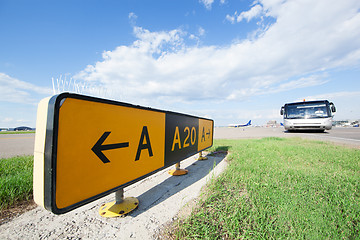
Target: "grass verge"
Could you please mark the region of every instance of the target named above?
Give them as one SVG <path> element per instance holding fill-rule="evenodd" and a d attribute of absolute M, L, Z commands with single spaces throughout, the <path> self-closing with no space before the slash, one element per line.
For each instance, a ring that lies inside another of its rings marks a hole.
<path fill-rule="evenodd" d="M 22 134 L 35 133 L 35 131 L 0 131 L 0 134 Z"/>
<path fill-rule="evenodd" d="M 225 172 L 211 182 L 207 187 L 207 191 L 189 218 L 181 219 L 174 223 L 175 230 L 167 238 L 180 239 L 303 239 L 359 239 L 360 235 L 360 151 L 356 149 L 349 149 L 322 142 L 297 139 L 268 138 L 257 140 L 215 140 L 213 150 L 226 146 L 230 152 L 228 158 L 230 163 Z"/>
<path fill-rule="evenodd" d="M 31 196 L 33 187 L 32 182 L 33 184 L 33 156 L 21 156 L 17 157 L 7 158 L 0 159 L 0 211 L 18 202 L 31 199 Z"/>

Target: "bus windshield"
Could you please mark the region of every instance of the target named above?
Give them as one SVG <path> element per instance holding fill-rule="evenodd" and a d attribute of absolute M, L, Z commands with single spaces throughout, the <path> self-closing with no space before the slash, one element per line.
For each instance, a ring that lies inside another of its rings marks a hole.
<path fill-rule="evenodd" d="M 298 104 L 290 104 L 285 106 L 285 118 L 290 119 L 305 119 L 322 118 L 326 118 L 331 117 L 331 113 L 330 113 L 328 105 L 325 103 L 300 103 Z"/>

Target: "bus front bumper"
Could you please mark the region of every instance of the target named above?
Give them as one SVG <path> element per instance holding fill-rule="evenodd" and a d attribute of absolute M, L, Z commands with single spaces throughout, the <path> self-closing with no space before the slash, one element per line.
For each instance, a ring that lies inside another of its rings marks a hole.
<path fill-rule="evenodd" d="M 302 119 L 302 121 L 296 119 L 292 120 L 284 120 L 284 126 L 285 130 L 322 130 L 320 131 L 329 130 L 332 128 L 332 121 L 327 119 L 323 119 L 322 121 L 316 120 L 318 121 L 304 121 L 304 119 Z"/>

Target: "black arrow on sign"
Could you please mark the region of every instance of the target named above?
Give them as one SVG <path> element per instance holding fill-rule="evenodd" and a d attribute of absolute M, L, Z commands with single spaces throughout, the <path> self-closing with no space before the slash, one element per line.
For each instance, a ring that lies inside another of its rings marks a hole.
<path fill-rule="evenodd" d="M 207 134 L 209 139 L 210 135 L 210 128 L 206 134 L 206 136 Z"/>
<path fill-rule="evenodd" d="M 114 149 L 121 148 L 129 147 L 129 142 L 118 143 L 116 144 L 111 144 L 103 145 L 104 142 L 111 132 L 104 132 L 104 133 L 95 144 L 92 148 L 91 150 L 98 156 L 103 163 L 108 163 L 110 162 L 108 158 L 104 155 L 102 151 Z"/>

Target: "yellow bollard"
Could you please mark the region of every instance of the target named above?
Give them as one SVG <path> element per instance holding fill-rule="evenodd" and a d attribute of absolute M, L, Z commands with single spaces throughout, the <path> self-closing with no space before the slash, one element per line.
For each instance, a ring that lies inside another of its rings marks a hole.
<path fill-rule="evenodd" d="M 129 197 L 124 199 L 123 194 L 123 189 L 121 189 L 115 192 L 115 201 L 113 202 L 108 203 L 104 204 L 100 207 L 99 212 L 100 216 L 105 217 L 115 217 L 122 216 L 136 209 L 139 203 L 138 199 L 134 197 Z"/>
<path fill-rule="evenodd" d="M 199 156 L 197 160 L 206 160 L 209 158 L 202 156 L 202 151 L 200 151 L 199 154 Z"/>
<path fill-rule="evenodd" d="M 180 169 L 180 162 L 175 164 L 175 169 L 170 170 L 167 172 L 171 175 L 176 176 L 184 175 L 188 173 L 188 170 L 184 169 Z"/>

